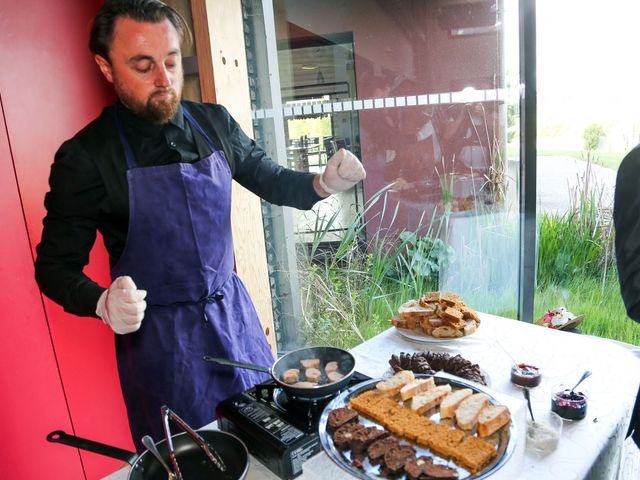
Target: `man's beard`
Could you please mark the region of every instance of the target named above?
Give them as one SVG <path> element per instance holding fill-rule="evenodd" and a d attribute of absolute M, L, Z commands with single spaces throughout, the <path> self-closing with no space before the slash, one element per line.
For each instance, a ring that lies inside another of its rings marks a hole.
<path fill-rule="evenodd" d="M 149 122 L 155 124 L 163 124 L 170 120 L 177 112 L 180 104 L 180 100 L 179 96 L 174 88 L 170 87 L 166 89 L 158 90 L 151 94 L 145 104 L 131 97 L 122 89 L 117 93 L 123 104 L 136 115 Z M 170 97 L 165 99 L 159 100 L 155 98 L 158 94 L 170 93 Z"/>

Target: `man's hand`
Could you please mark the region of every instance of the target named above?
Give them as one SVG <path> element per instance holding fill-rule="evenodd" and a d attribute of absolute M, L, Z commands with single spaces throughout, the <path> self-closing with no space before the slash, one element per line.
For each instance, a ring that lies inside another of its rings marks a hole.
<path fill-rule="evenodd" d="M 333 194 L 345 191 L 347 190 L 366 177 L 366 173 L 364 168 L 356 156 L 347 150 L 341 149 L 329 159 L 325 168 L 322 174 L 319 178 L 319 186 L 328 194 Z"/>
<path fill-rule="evenodd" d="M 147 293 L 145 290 L 138 290 L 131 277 L 123 276 L 115 279 L 109 288 L 100 297 L 97 304 L 96 313 L 116 334 L 126 334 L 136 331 L 140 328 L 146 307 L 146 303 L 144 299 Z"/>

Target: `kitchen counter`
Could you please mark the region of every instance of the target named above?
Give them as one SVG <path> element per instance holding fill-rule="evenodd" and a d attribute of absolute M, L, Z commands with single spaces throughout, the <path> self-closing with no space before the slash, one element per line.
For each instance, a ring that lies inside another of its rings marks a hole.
<path fill-rule="evenodd" d="M 517 436 L 516 448 L 509 461 L 491 476 L 492 480 L 532 479 L 549 478 L 606 480 L 615 478 L 620 462 L 621 450 L 640 381 L 640 360 L 631 350 L 615 342 L 590 336 L 549 329 L 488 314 L 481 314 L 482 324 L 474 335 L 447 342 L 425 343 L 407 339 L 391 328 L 351 350 L 356 360 L 356 370 L 374 378 L 381 377 L 391 373 L 388 361 L 392 354 L 428 350 L 459 354 L 480 365 L 488 377 L 489 392 L 511 408 Z M 594 373 L 580 386 L 590 395 L 586 419 L 574 422 L 565 421 L 558 449 L 544 458 L 537 458 L 525 451 L 526 408 L 522 399 L 522 390 L 510 382 L 511 358 L 541 367 L 542 383 L 530 391 L 534 410 L 549 410 L 552 387 L 561 382 L 574 384 L 586 369 Z M 304 464 L 301 480 L 352 478 L 334 463 L 322 451 Z M 248 480 L 279 478 L 252 457 Z M 126 480 L 128 468 L 124 468 L 104 478 L 107 480 Z M 203 428 L 216 428 L 215 422 Z"/>

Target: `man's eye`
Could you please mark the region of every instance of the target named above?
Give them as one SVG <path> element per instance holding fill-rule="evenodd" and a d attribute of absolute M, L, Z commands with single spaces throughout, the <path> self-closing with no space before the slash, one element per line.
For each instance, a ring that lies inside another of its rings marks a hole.
<path fill-rule="evenodd" d="M 135 65 L 135 70 L 140 73 L 148 73 L 151 69 L 151 65 L 137 65 L 136 67 Z"/>

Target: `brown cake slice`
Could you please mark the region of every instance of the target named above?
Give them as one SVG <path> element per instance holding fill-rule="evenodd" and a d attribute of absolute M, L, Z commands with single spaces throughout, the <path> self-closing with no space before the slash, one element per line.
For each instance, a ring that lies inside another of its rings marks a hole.
<path fill-rule="evenodd" d="M 407 461 L 415 457 L 416 453 L 415 448 L 409 445 L 400 445 L 385 452 L 384 457 L 384 467 L 380 470 L 381 475 L 396 475 L 400 473 L 404 470 L 404 466 Z"/>
<path fill-rule="evenodd" d="M 343 425 L 349 423 L 353 423 L 357 422 L 358 416 L 358 412 L 350 408 L 346 407 L 340 407 L 329 412 L 327 423 L 327 429 L 329 432 L 333 432 Z"/>
<path fill-rule="evenodd" d="M 338 451 L 350 450 L 354 437 L 357 432 L 365 429 L 366 427 L 358 423 L 348 423 L 338 428 L 333 434 L 334 445 Z"/>
<path fill-rule="evenodd" d="M 370 444 L 367 449 L 367 455 L 369 459 L 371 464 L 374 465 L 381 463 L 383 461 L 385 452 L 395 447 L 399 446 L 399 440 L 394 437 L 390 436 L 385 438 L 377 440 Z"/>

